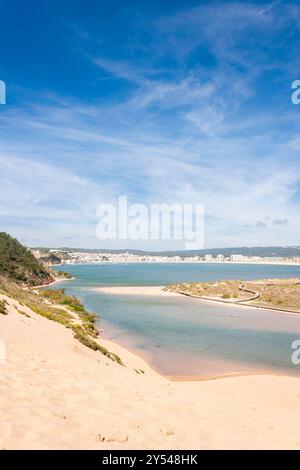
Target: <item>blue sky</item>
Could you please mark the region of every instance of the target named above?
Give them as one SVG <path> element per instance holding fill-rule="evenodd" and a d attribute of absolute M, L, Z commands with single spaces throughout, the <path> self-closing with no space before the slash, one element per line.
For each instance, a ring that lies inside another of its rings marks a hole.
<path fill-rule="evenodd" d="M 100 247 L 129 247 L 160 249 L 182 247 L 164 242 L 102 242 L 96 239 L 96 208 L 100 203 L 114 201 L 118 195 L 128 195 L 130 203 L 200 203 L 205 205 L 205 246 L 299 245 L 300 173 L 299 155 L 300 143 L 300 107 L 291 103 L 291 83 L 300 77 L 300 5 L 294 1 L 255 2 L 158 1 L 20 1 L 0 2 L 0 77 L 7 85 L 7 105 L 0 105 L 0 229 L 10 232 L 28 245 Z"/>

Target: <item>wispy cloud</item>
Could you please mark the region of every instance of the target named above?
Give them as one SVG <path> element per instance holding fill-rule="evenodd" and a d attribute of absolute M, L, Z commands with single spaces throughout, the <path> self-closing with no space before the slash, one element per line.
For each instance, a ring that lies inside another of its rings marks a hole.
<path fill-rule="evenodd" d="M 271 92 L 264 98 L 273 80 L 267 75 L 274 72 L 278 83 L 287 72 L 287 61 L 278 54 L 273 54 L 274 47 L 279 48 L 278 39 L 285 33 L 294 34 L 300 23 L 300 10 L 297 5 L 275 2 L 264 5 L 226 2 L 212 6 L 205 4 L 141 23 L 150 38 L 142 58 L 131 51 L 129 55 L 116 59 L 97 51 L 85 51 L 86 62 L 94 65 L 95 81 L 112 77 L 129 86 L 120 98 L 92 100 L 47 92 L 26 100 L 29 91 L 19 89 L 22 102 L 0 114 L 0 178 L 3 196 L 0 202 L 0 214 L 3 227 L 31 243 L 38 239 L 43 243 L 95 246 L 95 216 L 97 204 L 114 200 L 120 194 L 127 194 L 131 202 L 189 202 L 206 204 L 206 246 L 274 244 L 296 244 L 299 231 L 300 179 L 299 165 L 300 115 L 284 97 L 281 102 L 271 100 Z M 85 45 L 94 43 L 90 33 Z"/>

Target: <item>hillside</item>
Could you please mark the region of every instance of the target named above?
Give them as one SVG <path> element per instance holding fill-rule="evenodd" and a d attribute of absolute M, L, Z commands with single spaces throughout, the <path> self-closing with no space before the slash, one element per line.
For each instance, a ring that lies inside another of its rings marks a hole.
<path fill-rule="evenodd" d="M 59 259 L 54 260 L 54 264 L 59 264 L 62 260 L 66 260 L 70 259 L 69 254 L 75 252 L 120 254 L 127 253 L 144 256 L 178 256 L 182 257 L 197 256 L 204 256 L 208 254 L 215 256 L 222 253 L 226 258 L 234 254 L 240 254 L 244 256 L 277 257 L 300 257 L 300 246 L 271 246 L 245 247 L 209 248 L 194 250 L 183 250 L 161 251 L 149 251 L 145 250 L 123 249 L 85 248 L 79 248 L 61 247 L 56 250 L 55 255 Z M 44 255 L 47 263 L 47 257 L 53 256 L 53 253 L 48 253 L 54 248 L 36 247 L 32 249 L 39 250 Z"/>
<path fill-rule="evenodd" d="M 18 302 L 36 314 L 47 319 L 60 324 L 64 326 L 73 332 L 74 338 L 87 347 L 95 351 L 99 351 L 104 355 L 112 360 L 122 364 L 121 359 L 104 348 L 99 343 L 95 341 L 99 334 L 96 326 L 96 318 L 95 314 L 88 312 L 80 301 L 76 297 L 67 295 L 64 289 L 50 290 L 45 290 L 35 289 L 34 286 L 46 285 L 55 280 L 54 275 L 64 279 L 70 278 L 69 274 L 61 271 L 53 272 L 49 270 L 33 256 L 33 254 L 15 239 L 3 232 L 0 232 L 0 315 L 5 316 L 8 314 L 8 302 Z M 19 313 L 26 315 L 22 309 Z"/>
<path fill-rule="evenodd" d="M 50 272 L 42 264 L 37 261 L 30 251 L 15 239 L 6 233 L 4 232 L 0 232 L 0 276 L 3 276 L 20 284 L 24 284 L 31 286 L 46 284 L 54 280 Z"/>

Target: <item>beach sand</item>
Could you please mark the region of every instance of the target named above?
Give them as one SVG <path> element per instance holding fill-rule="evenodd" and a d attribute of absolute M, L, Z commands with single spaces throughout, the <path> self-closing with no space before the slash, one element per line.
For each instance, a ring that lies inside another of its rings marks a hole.
<path fill-rule="evenodd" d="M 103 287 L 97 287 L 92 289 L 97 291 L 97 292 L 116 295 L 124 295 L 145 296 L 180 296 L 182 295 L 176 292 L 166 291 L 163 290 L 164 286 L 107 286 Z"/>
<path fill-rule="evenodd" d="M 73 338 L 71 332 L 62 326 L 37 315 L 22 306 L 22 310 L 29 314 L 30 319 L 16 311 L 17 302 L 7 299 L 9 303 L 9 315 L 0 315 L 0 340 L 6 344 L 6 360 L 0 363 L 0 449 L 7 449 L 239 449 L 243 448 L 292 449 L 300 448 L 299 426 L 300 418 L 300 379 L 282 376 L 263 375 L 231 378 L 196 382 L 174 382 L 163 377 L 154 371 L 139 357 L 111 342 L 101 341 L 104 346 L 121 356 L 126 366 L 121 366 L 97 352 L 88 349 Z M 142 369 L 144 373 L 138 373 L 134 370 Z"/>

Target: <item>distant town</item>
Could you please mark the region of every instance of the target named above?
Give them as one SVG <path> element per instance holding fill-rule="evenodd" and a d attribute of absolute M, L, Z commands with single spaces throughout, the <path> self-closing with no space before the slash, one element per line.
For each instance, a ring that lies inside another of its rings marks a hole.
<path fill-rule="evenodd" d="M 76 264 L 120 263 L 177 263 L 181 262 L 188 263 L 229 263 L 278 264 L 300 264 L 300 256 L 287 257 L 277 256 L 248 256 L 240 254 L 230 254 L 228 257 L 220 253 L 216 255 L 210 254 L 188 256 L 152 254 L 138 254 L 127 252 L 111 253 L 98 251 L 81 251 L 57 249 L 48 249 L 47 251 L 38 249 L 31 249 L 32 252 L 36 258 L 49 265 Z"/>

